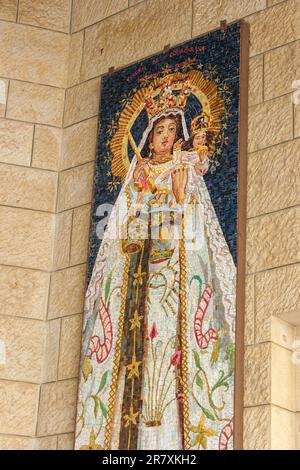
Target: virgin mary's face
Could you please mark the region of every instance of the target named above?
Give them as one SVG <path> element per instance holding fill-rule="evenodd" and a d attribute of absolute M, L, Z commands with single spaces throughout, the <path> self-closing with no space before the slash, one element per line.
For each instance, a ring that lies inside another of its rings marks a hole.
<path fill-rule="evenodd" d="M 174 119 L 166 118 L 160 121 L 156 124 L 154 128 L 152 141 L 153 149 L 155 154 L 166 154 L 171 153 L 172 148 L 176 137 L 176 133 L 177 129 L 176 126 L 176 122 Z"/>

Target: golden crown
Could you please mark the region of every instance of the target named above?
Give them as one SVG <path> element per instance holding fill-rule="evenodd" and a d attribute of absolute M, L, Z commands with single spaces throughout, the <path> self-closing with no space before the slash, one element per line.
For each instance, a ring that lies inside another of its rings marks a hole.
<path fill-rule="evenodd" d="M 150 85 L 145 101 L 145 108 L 150 119 L 168 109 L 173 108 L 184 110 L 187 99 L 191 92 L 191 83 L 189 77 L 178 79 L 168 75 L 159 86 L 155 88 Z"/>
<path fill-rule="evenodd" d="M 200 115 L 197 116 L 192 120 L 191 125 L 191 131 L 192 135 L 196 134 L 200 131 L 204 129 L 208 131 L 215 132 L 219 132 L 219 127 L 217 126 L 213 126 L 213 119 L 211 115 L 204 111 L 202 111 Z"/>

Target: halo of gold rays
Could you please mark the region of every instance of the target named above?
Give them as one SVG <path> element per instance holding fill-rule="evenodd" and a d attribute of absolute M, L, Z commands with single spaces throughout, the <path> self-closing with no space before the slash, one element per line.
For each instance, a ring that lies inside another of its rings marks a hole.
<path fill-rule="evenodd" d="M 138 117 L 144 107 L 146 98 L 150 91 L 150 85 L 139 89 L 134 96 L 121 113 L 118 124 L 118 129 L 110 143 L 110 148 L 113 155 L 111 173 L 116 177 L 120 177 L 123 183 L 128 170 L 130 163 L 128 156 L 128 145 L 129 133 L 135 121 Z M 184 81 L 185 78 L 189 77 L 191 85 L 191 94 L 195 95 L 201 103 L 203 111 L 208 112 L 212 117 L 213 121 L 213 132 L 217 135 L 221 129 L 222 125 L 222 119 L 225 109 L 225 105 L 224 100 L 220 97 L 217 86 L 212 80 L 206 79 L 201 71 L 193 70 L 186 73 L 177 72 L 163 77 L 154 79 L 151 84 L 152 92 L 155 88 L 155 94 L 159 93 L 161 88 L 165 83 L 167 78 L 170 77 L 175 80 L 180 80 Z"/>

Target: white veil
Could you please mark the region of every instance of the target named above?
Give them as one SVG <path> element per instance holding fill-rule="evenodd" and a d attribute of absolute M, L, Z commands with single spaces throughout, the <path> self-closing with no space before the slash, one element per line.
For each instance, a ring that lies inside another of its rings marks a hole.
<path fill-rule="evenodd" d="M 137 162 L 137 158 L 135 155 L 130 164 L 125 180 L 111 212 L 96 258 L 89 283 L 87 288 L 84 311 L 84 319 L 82 344 L 83 352 L 81 358 L 81 364 L 85 357 L 95 321 L 97 303 L 101 295 L 103 287 L 103 281 L 111 268 L 120 256 L 119 250 L 120 244 L 116 224 L 122 217 L 126 217 L 127 211 L 127 198 L 125 192 L 126 188 L 130 182 Z M 226 241 L 218 220 L 207 188 L 203 178 L 200 177 L 196 190 L 200 196 L 201 204 L 202 208 L 201 212 L 205 219 L 204 223 L 207 230 L 213 259 L 215 272 L 220 284 L 220 290 L 222 293 L 225 315 L 231 325 L 232 333 L 234 329 L 235 303 L 236 269 Z M 189 139 L 189 134 L 187 128 L 183 110 L 176 108 L 169 108 L 150 120 L 148 125 L 144 132 L 141 140 L 138 146 L 140 152 L 143 148 L 149 134 L 153 128 L 155 122 L 162 116 L 167 117 L 172 114 L 180 115 L 182 124 L 182 128 L 185 140 Z M 189 263 L 189 256 L 194 263 L 193 253 L 189 253 L 187 249 L 187 263 Z"/>
<path fill-rule="evenodd" d="M 131 179 L 138 159 L 135 155 L 131 162 L 124 182 L 111 212 L 105 232 L 99 248 L 86 293 L 84 313 L 84 329 L 92 315 L 96 299 L 99 297 L 102 286 L 102 282 L 109 267 L 113 264 L 114 260 L 118 257 L 119 241 L 115 236 L 116 222 L 127 207 L 127 202 L 125 194 L 125 190 Z M 153 128 L 155 122 L 162 117 L 167 117 L 172 114 L 177 114 L 181 116 L 182 126 L 184 137 L 187 141 L 189 137 L 183 110 L 178 108 L 170 108 L 160 113 L 150 120 L 147 127 L 144 132 L 141 140 L 138 146 L 140 152 L 144 146 L 148 136 Z M 110 261 L 109 266 L 105 266 L 108 253 L 110 256 Z"/>

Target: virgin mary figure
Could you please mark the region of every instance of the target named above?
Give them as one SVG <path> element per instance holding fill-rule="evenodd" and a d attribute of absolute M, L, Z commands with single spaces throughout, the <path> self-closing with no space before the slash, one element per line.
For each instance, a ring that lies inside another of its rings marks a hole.
<path fill-rule="evenodd" d="M 138 147 L 129 131 L 129 140 L 135 153 L 122 188 L 112 212 L 99 250 L 86 295 L 78 401 L 75 449 L 117 449 L 122 450 L 149 449 L 232 449 L 232 431 L 234 375 L 235 281 L 235 266 L 217 217 L 203 177 L 209 166 L 209 156 L 217 139 L 212 116 L 204 111 L 193 119 L 189 135 L 185 119 L 184 110 L 191 88 L 188 78 L 170 77 L 160 83 L 158 91 L 150 87 L 147 91 L 145 105 L 149 120 Z M 178 139 L 181 131 L 184 139 Z"/>

